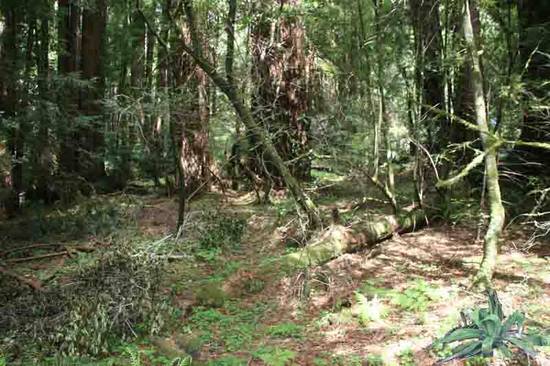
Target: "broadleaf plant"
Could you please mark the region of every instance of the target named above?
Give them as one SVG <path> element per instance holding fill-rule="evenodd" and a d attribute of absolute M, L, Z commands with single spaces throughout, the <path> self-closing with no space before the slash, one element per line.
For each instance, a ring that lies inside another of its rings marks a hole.
<path fill-rule="evenodd" d="M 516 350 L 528 357 L 536 356 L 535 346 L 544 346 L 550 344 L 550 340 L 546 337 L 541 335 L 524 333 L 524 325 L 525 317 L 523 313 L 516 311 L 506 318 L 495 290 L 488 290 L 488 308 L 480 308 L 467 312 L 461 312 L 463 325 L 455 328 L 433 343 L 432 347 L 437 345 L 442 346 L 458 343 L 452 350 L 451 356 L 441 359 L 436 364 L 440 365 L 454 360 L 469 359 L 477 356 L 492 357 L 495 350 L 499 350 L 503 356 L 509 358 L 513 356 L 513 351 Z"/>

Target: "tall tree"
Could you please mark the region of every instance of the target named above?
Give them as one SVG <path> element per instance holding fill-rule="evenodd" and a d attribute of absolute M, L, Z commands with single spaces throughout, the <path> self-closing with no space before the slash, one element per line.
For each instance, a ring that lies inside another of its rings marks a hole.
<path fill-rule="evenodd" d="M 93 183 L 105 175 L 104 156 L 104 140 L 103 131 L 104 127 L 101 101 L 103 97 L 105 84 L 104 63 L 106 58 L 105 49 L 105 34 L 107 18 L 107 7 L 106 0 L 96 0 L 93 4 L 89 4 L 83 9 L 82 20 L 82 36 L 81 63 L 83 79 L 89 81 L 90 85 L 82 91 L 80 103 L 81 111 L 86 118 L 83 122 L 84 126 L 79 134 L 82 153 L 79 160 L 81 164 L 80 171 L 81 175 Z"/>
<path fill-rule="evenodd" d="M 192 0 L 184 0 L 184 6 L 187 18 L 191 40 L 191 44 L 182 43 L 181 47 L 194 59 L 197 64 L 215 84 L 226 96 L 249 134 L 253 135 L 263 148 L 266 154 L 282 177 L 286 187 L 288 188 L 299 207 L 307 216 L 310 227 L 319 227 L 321 223 L 317 206 L 307 195 L 301 187 L 298 181 L 292 174 L 272 142 L 269 135 L 259 122 L 256 121 L 251 110 L 248 106 L 236 85 L 229 81 L 234 79 L 222 76 L 205 57 L 196 29 Z M 167 44 L 164 41 L 162 46 L 167 48 Z M 229 51 L 233 47 L 228 47 Z M 231 59 L 229 56 L 226 60 Z"/>
<path fill-rule="evenodd" d="M 77 173 L 78 169 L 77 147 L 74 142 L 77 140 L 76 127 L 76 118 L 78 111 L 77 90 L 71 81 L 71 79 L 76 77 L 76 73 L 79 69 L 78 66 L 80 30 L 80 20 L 81 14 L 78 0 L 58 0 L 58 48 L 57 52 L 58 62 L 58 73 L 65 78 L 64 86 L 58 96 L 59 100 L 59 104 L 66 117 L 58 127 L 59 138 L 61 147 L 59 160 L 62 173 Z"/>
<path fill-rule="evenodd" d="M 259 3 L 260 14 L 252 32 L 253 79 L 257 89 L 254 94 L 253 101 L 254 114 L 267 128 L 273 139 L 276 148 L 283 159 L 289 161 L 291 173 L 302 180 L 310 178 L 309 135 L 309 126 L 306 116 L 308 108 L 307 83 L 308 69 L 311 67 L 305 44 L 305 30 L 300 17 L 295 13 L 300 1 L 278 0 L 267 0 Z M 270 161 L 258 163 L 265 166 L 278 187 L 283 184 L 281 173 L 276 170 Z M 261 157 L 261 152 L 256 151 L 256 155 Z"/>
<path fill-rule="evenodd" d="M 484 239 L 484 245 L 483 258 L 475 282 L 488 286 L 495 270 L 499 245 L 499 238 L 504 225 L 505 211 L 502 202 L 499 178 L 499 172 L 497 159 L 499 144 L 491 136 L 487 119 L 487 108 L 485 100 L 484 86 L 480 58 L 480 48 L 477 43 L 471 9 L 477 6 L 474 0 L 465 0 L 464 23 L 463 27 L 472 79 L 471 82 L 474 101 L 475 119 L 483 146 L 485 159 L 485 168 L 487 179 L 487 187 L 490 212 L 490 221 Z"/>
<path fill-rule="evenodd" d="M 50 141 L 51 126 L 52 122 L 48 107 L 52 100 L 50 94 L 51 74 L 49 58 L 50 46 L 50 36 L 49 31 L 50 23 L 50 19 L 53 13 L 53 7 L 49 0 L 42 0 L 38 6 L 38 14 L 40 14 L 40 25 L 37 40 L 37 52 L 36 62 L 39 103 L 40 118 L 37 136 L 39 143 L 34 145 L 34 159 L 33 164 L 35 167 L 34 177 L 37 196 L 45 202 L 50 203 L 52 198 L 50 194 L 50 186 L 52 178 L 53 168 L 53 157 L 54 151 L 51 146 Z"/>
<path fill-rule="evenodd" d="M 13 216 L 19 210 L 20 196 L 23 191 L 23 170 L 24 138 L 21 124 L 18 118 L 21 106 L 20 99 L 21 92 L 18 86 L 22 63 L 21 54 L 18 43 L 18 36 L 21 30 L 21 24 L 24 20 L 25 9 L 19 1 L 2 1 L 0 9 L 4 16 L 4 30 L 2 36 L 2 42 L 0 58 L 0 108 L 3 112 L 2 118 L 7 134 L 7 149 L 11 158 L 10 172 L 5 179 L 9 190 L 4 205 L 9 216 Z"/>

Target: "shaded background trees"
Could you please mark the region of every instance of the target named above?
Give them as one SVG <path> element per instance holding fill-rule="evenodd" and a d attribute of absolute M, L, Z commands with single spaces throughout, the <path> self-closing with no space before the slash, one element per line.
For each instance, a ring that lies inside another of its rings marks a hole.
<path fill-rule="evenodd" d="M 395 212 L 413 201 L 422 204 L 423 196 L 435 201 L 435 181 L 454 177 L 484 150 L 477 131 L 466 123 L 475 121 L 474 75 L 463 30 L 464 1 L 443 0 L 395 2 L 381 0 L 273 1 L 216 1 L 128 0 L 81 2 L 77 0 L 39 1 L 5 1 L 1 5 L 0 98 L 2 146 L 2 203 L 9 217 L 33 202 L 69 201 L 78 195 L 127 189 L 140 182 L 149 181 L 169 194 L 179 191 L 181 224 L 186 200 L 211 189 L 228 188 L 227 181 L 234 180 L 233 188 L 262 191 L 267 199 L 272 188 L 290 190 L 305 213 L 317 210 L 302 188 L 315 186 L 315 176 L 331 170 L 360 177 L 365 185 L 374 184 Z M 516 142 L 548 142 L 548 5 L 543 1 L 470 2 L 474 37 L 479 49 L 483 91 L 489 133 L 504 141 L 497 159 L 509 198 L 511 215 L 529 211 L 529 204 L 521 199 L 526 192 L 547 186 L 548 154 L 537 145 Z M 438 192 L 449 199 L 437 202 L 447 206 L 455 193 L 483 201 L 486 184 L 484 167 L 473 167 L 462 192 Z M 415 194 L 407 190 L 412 183 Z"/>

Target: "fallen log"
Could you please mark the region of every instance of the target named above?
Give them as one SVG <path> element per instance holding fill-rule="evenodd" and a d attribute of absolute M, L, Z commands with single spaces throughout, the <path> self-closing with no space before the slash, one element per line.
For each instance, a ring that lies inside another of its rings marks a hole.
<path fill-rule="evenodd" d="M 2 266 L 0 266 L 0 274 L 13 278 L 19 282 L 26 285 L 30 287 L 36 291 L 43 291 L 42 285 L 40 281 L 36 279 L 28 278 L 27 278 L 16 273 Z"/>
<path fill-rule="evenodd" d="M 317 239 L 296 252 L 285 255 L 273 261 L 267 262 L 263 265 L 265 271 L 277 268 L 284 271 L 291 271 L 304 268 L 321 265 L 346 253 L 355 252 L 362 249 L 371 247 L 378 243 L 391 237 L 395 234 L 410 232 L 425 225 L 427 220 L 424 210 L 417 209 L 410 212 L 403 212 L 398 215 L 390 215 L 382 217 L 374 222 L 354 224 L 351 228 L 340 225 L 332 225 Z"/>
<path fill-rule="evenodd" d="M 9 255 L 17 252 L 29 250 L 34 249 L 44 248 L 57 247 L 61 246 L 61 244 L 55 243 L 53 244 L 34 244 L 26 246 L 12 248 L 8 250 L 4 251 L 0 253 L 0 257 L 5 257 Z"/>
<path fill-rule="evenodd" d="M 19 263 L 49 258 L 67 255 L 67 256 L 72 257 L 73 253 L 78 251 L 83 252 L 89 253 L 95 250 L 92 246 L 81 245 L 83 246 L 64 246 L 65 250 L 57 252 L 50 253 L 28 257 L 7 259 L 3 262 L 10 263 Z"/>

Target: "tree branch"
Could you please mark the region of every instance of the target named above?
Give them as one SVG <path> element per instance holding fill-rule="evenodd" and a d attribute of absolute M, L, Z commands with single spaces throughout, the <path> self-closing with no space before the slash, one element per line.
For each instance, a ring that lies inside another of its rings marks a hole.
<path fill-rule="evenodd" d="M 486 151 L 476 156 L 463 170 L 453 177 L 447 180 L 438 181 L 435 188 L 447 188 L 455 184 L 468 175 L 472 170 L 483 162 L 486 155 Z"/>

